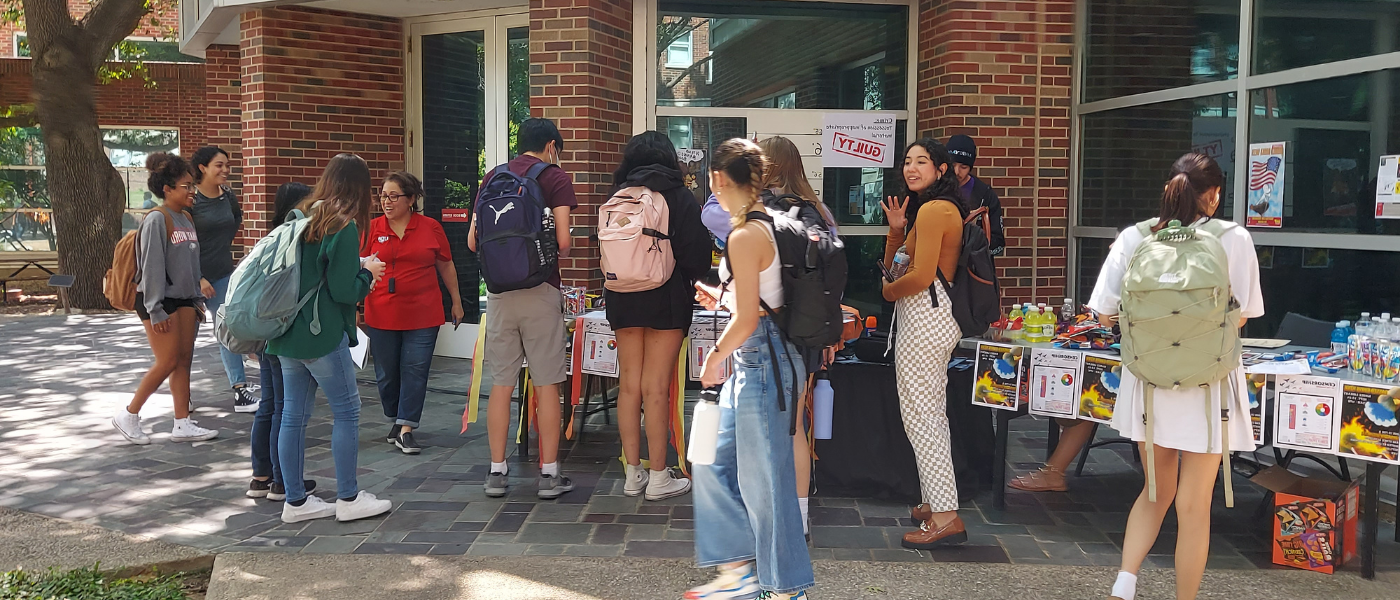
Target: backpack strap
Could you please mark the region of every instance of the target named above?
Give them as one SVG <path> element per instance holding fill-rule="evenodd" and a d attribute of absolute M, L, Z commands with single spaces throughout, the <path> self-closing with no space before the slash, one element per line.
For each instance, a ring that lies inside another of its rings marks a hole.
<path fill-rule="evenodd" d="M 529 168 L 525 174 L 524 177 L 531 180 L 537 180 L 540 174 L 547 169 L 554 165 L 551 163 L 540 161 Z"/>
<path fill-rule="evenodd" d="M 1229 440 L 1229 409 L 1233 405 L 1238 392 L 1236 373 L 1232 371 L 1226 380 L 1218 385 L 1228 385 L 1230 390 L 1228 396 L 1224 389 L 1220 389 L 1220 403 L 1221 449 L 1224 484 L 1227 508 L 1234 508 L 1234 498 L 1232 482 L 1231 451 Z M 1230 403 L 1226 404 L 1229 397 Z"/>
<path fill-rule="evenodd" d="M 1238 225 L 1232 222 L 1211 218 L 1195 228 L 1210 234 L 1218 239 L 1222 237 L 1233 228 L 1238 227 Z"/>
<path fill-rule="evenodd" d="M 1134 226 L 1140 234 L 1146 239 L 1151 238 L 1153 234 L 1153 229 L 1158 224 L 1159 220 L 1156 218 L 1152 218 L 1138 223 Z"/>
<path fill-rule="evenodd" d="M 1155 422 L 1153 406 L 1154 393 L 1156 386 L 1143 380 L 1144 422 L 1146 431 L 1145 438 L 1145 444 L 1146 456 L 1144 460 L 1145 477 L 1147 481 L 1149 501 L 1155 503 L 1157 499 L 1157 484 L 1155 476 L 1155 469 L 1154 434 Z"/>

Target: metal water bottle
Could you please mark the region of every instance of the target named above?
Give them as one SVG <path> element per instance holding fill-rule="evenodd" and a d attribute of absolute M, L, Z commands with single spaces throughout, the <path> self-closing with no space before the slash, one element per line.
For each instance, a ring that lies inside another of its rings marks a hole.
<path fill-rule="evenodd" d="M 815 439 L 832 439 L 833 402 L 834 394 L 827 371 L 823 370 L 816 374 L 816 381 L 813 393 L 813 430 Z"/>
<path fill-rule="evenodd" d="M 695 407 L 692 420 L 688 451 L 690 461 L 697 465 L 712 465 L 715 460 L 720 421 L 719 386 L 703 390 L 700 395 L 700 400 Z"/>

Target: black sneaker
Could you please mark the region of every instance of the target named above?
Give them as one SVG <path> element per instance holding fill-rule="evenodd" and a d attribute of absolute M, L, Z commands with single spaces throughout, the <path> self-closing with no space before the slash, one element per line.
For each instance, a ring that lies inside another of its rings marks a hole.
<path fill-rule="evenodd" d="M 416 441 L 411 431 L 400 434 L 395 440 L 395 444 L 404 454 L 415 455 L 421 453 L 421 447 Z"/>
<path fill-rule="evenodd" d="M 273 485 L 272 480 L 260 480 L 254 479 L 250 481 L 249 488 L 245 495 L 250 498 L 263 498 L 267 497 Z"/>
<path fill-rule="evenodd" d="M 273 482 L 266 496 L 269 501 L 284 501 L 286 498 L 285 488 L 281 482 Z M 317 484 L 315 480 L 308 479 L 303 481 L 305 491 L 308 495 L 317 488 Z"/>
<path fill-rule="evenodd" d="M 565 476 L 556 476 L 542 475 L 539 479 L 537 496 L 542 499 L 555 499 L 574 489 L 571 479 Z"/>
<path fill-rule="evenodd" d="M 393 424 L 386 439 L 387 443 L 396 443 L 399 433 L 402 429 L 402 425 L 397 424 Z"/>
<path fill-rule="evenodd" d="M 245 385 L 234 388 L 234 411 L 240 413 L 254 413 L 258 410 L 260 403 L 260 387 L 251 385 Z"/>

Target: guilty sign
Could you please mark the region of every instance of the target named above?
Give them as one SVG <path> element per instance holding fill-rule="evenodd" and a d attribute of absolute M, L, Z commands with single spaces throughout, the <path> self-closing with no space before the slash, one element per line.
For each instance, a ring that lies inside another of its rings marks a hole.
<path fill-rule="evenodd" d="M 822 165 L 828 168 L 889 168 L 893 166 L 896 118 L 889 114 L 855 112 L 851 113 L 828 113 L 824 115 Z"/>

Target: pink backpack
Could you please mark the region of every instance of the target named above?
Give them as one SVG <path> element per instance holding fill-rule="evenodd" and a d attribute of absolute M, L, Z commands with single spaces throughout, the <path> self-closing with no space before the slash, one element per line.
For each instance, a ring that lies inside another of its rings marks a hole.
<path fill-rule="evenodd" d="M 669 234 L 669 207 L 663 196 L 645 187 L 623 188 L 599 208 L 598 233 L 605 288 L 615 292 L 636 292 L 656 289 L 669 280 L 676 263 Z"/>

